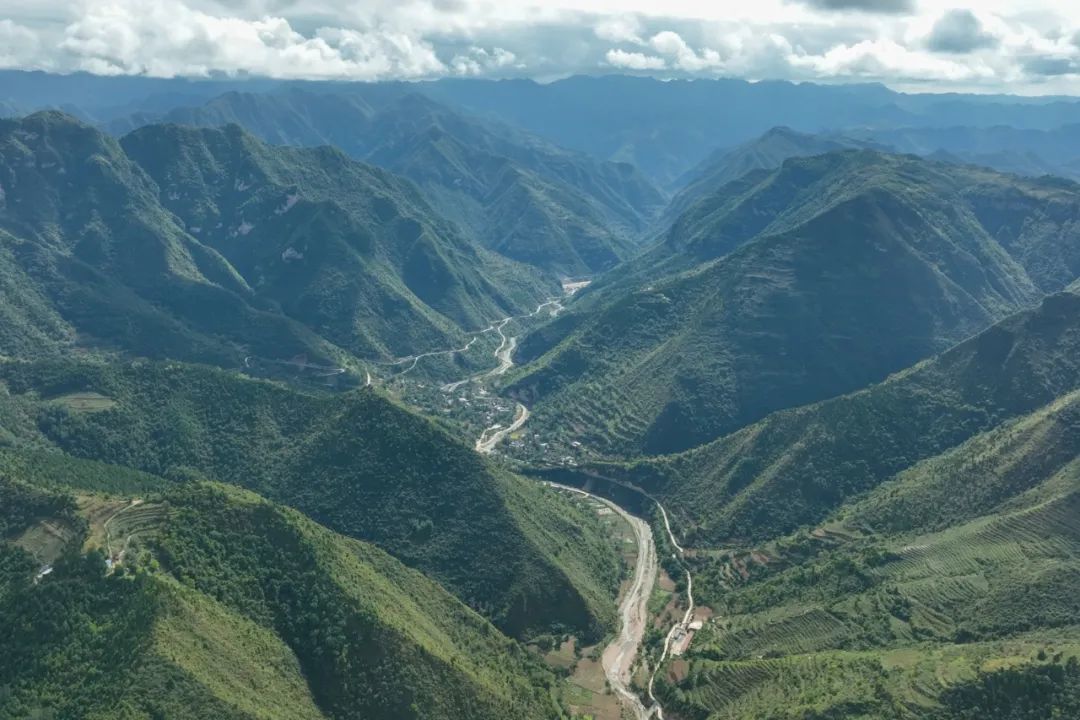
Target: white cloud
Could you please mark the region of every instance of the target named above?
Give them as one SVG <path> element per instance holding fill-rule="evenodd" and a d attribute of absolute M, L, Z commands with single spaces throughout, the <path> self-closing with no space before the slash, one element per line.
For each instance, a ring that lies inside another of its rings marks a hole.
<path fill-rule="evenodd" d="M 637 45 L 644 45 L 645 43 L 641 36 L 642 30 L 642 21 L 635 15 L 619 15 L 603 19 L 595 26 L 594 31 L 597 38 L 614 43 L 629 43 Z"/>
<path fill-rule="evenodd" d="M 836 76 L 867 78 L 893 77 L 899 79 L 918 79 L 932 77 L 945 81 L 958 82 L 980 81 L 994 78 L 994 69 L 976 62 L 958 62 L 939 58 L 907 48 L 891 40 L 876 40 L 837 46 L 820 55 L 791 54 L 790 61 L 793 67 L 810 71 L 815 77 L 824 78 Z"/>
<path fill-rule="evenodd" d="M 1 19 L 0 24 L 0 68 L 34 66 L 41 60 L 37 35 L 30 29 L 7 19 Z"/>
<path fill-rule="evenodd" d="M 144 74 L 153 76 L 204 75 L 214 72 L 233 74 L 261 74 L 284 78 L 347 78 L 367 80 L 422 77 L 442 74 L 446 69 L 429 42 L 401 31 L 334 28 L 320 28 L 308 37 L 294 30 L 287 19 L 268 16 L 251 20 L 234 17 L 219 17 L 189 8 L 179 0 L 113 0 L 107 3 L 88 2 L 86 13 L 66 27 L 58 49 L 69 57 L 74 68 L 102 74 Z"/>
<path fill-rule="evenodd" d="M 483 47 L 472 46 L 464 53 L 454 56 L 449 65 L 457 75 L 472 76 L 481 75 L 490 71 L 514 66 L 517 59 L 514 53 L 500 47 L 496 47 L 489 51 Z"/>
<path fill-rule="evenodd" d="M 158 75 L 252 74 L 285 78 L 410 79 L 450 75 L 557 77 L 578 72 L 605 72 L 615 68 L 677 76 L 716 76 L 823 81 L 876 80 L 907 88 L 1023 91 L 1076 90 L 1070 81 L 1080 69 L 1080 4 L 1049 0 L 763 0 L 663 0 L 315 0 L 0 0 L 0 66 Z"/>
<path fill-rule="evenodd" d="M 605 56 L 606 63 L 614 67 L 640 71 L 649 70 L 660 70 L 666 68 L 666 63 L 663 58 L 638 52 L 630 52 L 619 49 L 609 49 Z"/>
<path fill-rule="evenodd" d="M 656 34 L 648 41 L 652 48 L 661 54 L 671 59 L 672 66 L 684 71 L 692 73 L 711 68 L 719 67 L 722 63 L 720 55 L 716 50 L 705 48 L 699 52 L 692 49 L 678 33 L 668 30 Z"/>

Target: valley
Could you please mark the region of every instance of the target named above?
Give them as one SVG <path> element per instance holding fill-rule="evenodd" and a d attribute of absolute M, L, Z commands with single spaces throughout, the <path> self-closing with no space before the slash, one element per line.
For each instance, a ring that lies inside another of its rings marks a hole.
<path fill-rule="evenodd" d="M 647 707 L 638 691 L 632 685 L 632 677 L 642 660 L 645 631 L 653 619 L 647 607 L 657 580 L 658 564 L 652 528 L 648 522 L 628 512 L 613 501 L 578 488 L 544 480 L 544 485 L 555 490 L 588 498 L 611 510 L 631 529 L 636 545 L 635 557 L 628 580 L 621 592 L 618 607 L 619 621 L 614 637 L 599 656 L 609 686 L 627 712 L 635 719 L 663 718 L 663 710 L 653 692 L 654 677 L 667 658 L 674 638 L 680 633 L 685 634 L 694 614 L 692 579 L 687 569 L 686 611 L 666 634 L 657 666 L 648 672 Z M 505 329 L 511 324 L 524 330 L 546 310 L 549 317 L 553 318 L 566 309 L 560 300 L 549 300 L 527 315 L 503 318 L 482 331 L 480 335 L 494 332 L 500 338 L 493 354 L 496 366 L 489 371 L 439 385 L 439 392 L 477 406 L 493 401 L 492 385 L 513 366 L 512 353 L 518 336 L 507 335 Z M 529 409 L 517 402 L 512 422 L 501 421 L 485 428 L 475 440 L 475 450 L 489 456 L 508 438 L 521 430 L 529 420 Z M 395 388 L 405 399 L 428 388 L 427 384 L 419 381 L 414 389 L 402 383 L 407 370 L 390 376 Z M 464 349 L 430 353 L 398 361 L 412 369 L 424 358 L 468 352 L 472 345 L 471 341 Z M 656 503 L 671 544 L 680 555 L 683 551 L 676 541 L 665 508 Z M 589 285 L 588 280 L 564 284 L 567 302 L 573 299 L 573 294 Z"/>
<path fill-rule="evenodd" d="M 489 47 L 485 29 L 447 56 L 441 40 L 369 37 L 268 19 L 256 42 L 297 43 L 288 80 L 207 66 L 203 78 L 157 77 L 166 65 L 140 65 L 139 77 L 0 70 L 0 650 L 0 717 L 87 720 L 1061 720 L 1080 716 L 1080 179 L 1078 98 L 902 92 L 874 82 L 726 78 L 728 53 L 696 47 L 709 38 L 666 29 L 667 17 L 627 14 L 628 25 L 579 23 L 582 48 L 601 41 L 605 72 L 640 64 L 627 75 L 518 77 L 536 58 Z M 1006 16 L 948 10 L 916 51 L 986 70 L 1008 49 Z M 798 2 L 791 18 L 827 18 L 831 33 L 865 22 L 904 23 L 924 6 Z M 343 68 L 417 73 L 398 81 L 307 78 L 307 70 L 347 45 Z M 813 45 L 791 50 L 803 73 L 824 73 Z M 957 49 L 957 29 L 983 23 L 980 48 Z"/>

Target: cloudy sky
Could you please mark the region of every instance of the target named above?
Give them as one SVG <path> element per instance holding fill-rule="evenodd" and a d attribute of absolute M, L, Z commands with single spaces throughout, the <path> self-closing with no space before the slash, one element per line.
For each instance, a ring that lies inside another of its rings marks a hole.
<path fill-rule="evenodd" d="M 162 76 L 259 75 L 284 78 L 380 80 L 459 76 L 555 78 L 575 73 L 631 72 L 664 77 L 731 77 L 829 82 L 882 81 L 898 89 L 932 91 L 955 90 L 1036 94 L 1080 94 L 1080 4 L 1074 0 L 427 0 L 0 0 L 0 67 Z"/>

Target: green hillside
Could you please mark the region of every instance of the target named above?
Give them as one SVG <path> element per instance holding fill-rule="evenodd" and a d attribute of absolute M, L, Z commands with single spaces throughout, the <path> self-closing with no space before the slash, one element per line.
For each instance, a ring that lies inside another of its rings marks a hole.
<path fill-rule="evenodd" d="M 599 161 L 584 154 L 567 151 L 522 131 L 463 115 L 406 88 L 379 87 L 337 92 L 313 92 L 297 89 L 274 93 L 227 93 L 199 107 L 177 108 L 161 116 L 165 122 L 205 127 L 237 124 L 270 143 L 301 146 L 334 145 L 355 158 L 378 165 L 413 180 L 438 211 L 488 247 L 505 256 L 565 276 L 587 275 L 610 268 L 635 252 L 637 237 L 663 205 L 663 195 L 629 164 Z"/>
<path fill-rule="evenodd" d="M 1008 421 L 1033 413 L 1080 388 L 1080 366 L 1077 353 L 1080 296 L 1063 293 L 1045 299 L 1038 308 L 1015 315 L 944 353 L 865 390 L 814 405 L 773 414 L 761 422 L 689 452 L 634 465 L 635 479 L 671 502 L 689 541 L 716 545 L 772 537 L 821 520 L 856 495 L 876 487 L 890 477 Z M 951 506 L 939 492 L 913 498 L 905 516 L 923 515 L 926 529 L 936 526 L 929 519 Z M 995 491 L 988 472 L 1009 473 L 1003 457 L 1001 465 L 989 461 L 980 474 L 988 494 Z M 1051 466 L 1056 456 L 1038 453 Z M 1062 445 L 1065 458 L 1076 447 Z M 896 506 L 876 517 L 898 512 Z M 942 523 L 960 519 L 946 516 Z M 871 513 L 870 505 L 859 512 Z"/>
<path fill-rule="evenodd" d="M 157 188 L 112 139 L 61 114 L 49 112 L 0 123 L 0 232 L 3 290 L 12 301 L 5 304 L 4 353 L 30 356 L 84 346 L 122 349 L 145 355 L 195 358 L 226 364 L 237 363 L 243 348 L 272 357 L 288 357 L 305 352 L 317 357 L 340 358 L 345 355 L 309 330 L 258 302 L 250 288 L 221 255 L 183 232 L 156 199 Z"/>
<path fill-rule="evenodd" d="M 0 714 L 9 717 L 142 718 L 549 718 L 561 716 L 549 689 L 551 679 L 527 653 L 438 586 L 369 545 L 336 535 L 298 514 L 243 491 L 201 482 L 167 486 L 135 505 L 122 498 L 39 489 L 9 477 L 0 483 L 8 507 L 20 511 L 4 529 L 0 553 L 0 615 L 9 631 L 0 638 Z M 36 529 L 66 522 L 78 527 L 48 574 L 34 578 L 39 566 L 24 549 Z M 86 486 L 79 462 L 71 462 L 65 472 Z M 116 565 L 107 570 L 104 551 Z M 129 517 L 141 512 L 137 526 Z"/>
<path fill-rule="evenodd" d="M 306 149 L 268 146 L 236 127 L 200 130 L 175 126 L 147 126 L 122 138 L 122 148 L 156 180 L 162 204 L 181 219 L 187 231 L 225 256 L 258 295 L 281 307 L 286 314 L 320 331 L 337 344 L 362 355 L 405 354 L 412 348 L 430 349 L 450 345 L 457 328 L 479 329 L 498 317 L 524 310 L 558 289 L 535 274 L 475 246 L 434 213 L 411 185 L 330 148 Z"/>
<path fill-rule="evenodd" d="M 212 369 L 172 364 L 138 363 L 126 366 L 71 362 L 34 363 L 8 362 L 0 370 L 10 395 L 3 399 L 3 417 L 17 447 L 56 447 L 73 455 L 171 478 L 207 477 L 247 488 L 298 510 L 336 532 L 373 543 L 436 580 L 513 636 L 561 629 L 598 640 L 614 622 L 613 598 L 622 570 L 596 518 L 491 465 L 429 421 L 369 389 L 332 396 L 314 395 Z M 100 397 L 98 407 L 87 410 L 72 397 Z"/>
<path fill-rule="evenodd" d="M 237 130 L 203 132 L 151 126 L 126 139 L 123 147 L 100 132 L 55 112 L 0 124 L 0 261 L 0 289 L 7 297 L 3 354 L 33 355 L 75 346 L 123 350 L 146 356 L 191 359 L 235 366 L 247 355 L 278 361 L 300 355 L 341 365 L 444 347 L 459 342 L 465 330 L 477 329 L 508 313 L 529 309 L 558 288 L 555 283 L 472 244 L 434 214 L 411 185 L 331 150 L 272 149 Z"/>
<path fill-rule="evenodd" d="M 576 310 L 523 342 L 518 361 L 534 360 L 512 376 L 508 390 L 535 410 L 535 421 L 604 454 L 660 453 L 684 450 L 746 426 L 773 411 L 814 402 L 866 386 L 946 348 L 1075 280 L 1080 261 L 1070 219 L 1080 206 L 1080 186 L 1057 180 L 1025 181 L 974 168 L 957 168 L 906 157 L 860 151 L 789 160 L 774 173 L 746 176 L 709 201 L 697 204 L 676 223 L 665 241 L 581 299 Z"/>
<path fill-rule="evenodd" d="M 863 498 L 840 509 L 816 528 L 751 546 L 694 558 L 697 598 L 718 610 L 718 616 L 702 630 L 680 675 L 662 686 L 668 708 L 690 717 L 726 718 L 827 716 L 906 719 L 1071 717 L 1078 709 L 1080 639 L 1077 594 L 1080 589 L 1080 394 L 1074 391 L 1047 406 L 999 426 L 893 476 Z"/>
<path fill-rule="evenodd" d="M 835 718 L 889 720 L 989 719 L 1072 717 L 1078 706 L 1080 643 L 1080 407 L 1080 297 L 1063 292 L 914 367 L 866 390 L 802 408 L 780 412 L 729 436 L 683 454 L 624 465 L 595 466 L 592 470 L 633 482 L 664 502 L 693 578 L 695 601 L 713 611 L 684 656 L 669 660 L 659 675 L 658 692 L 667 715 L 705 720 Z"/>

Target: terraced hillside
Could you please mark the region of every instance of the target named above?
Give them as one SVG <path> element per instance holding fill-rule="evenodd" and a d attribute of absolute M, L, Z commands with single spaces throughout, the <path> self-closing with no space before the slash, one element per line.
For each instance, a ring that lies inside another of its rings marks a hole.
<path fill-rule="evenodd" d="M 629 477 L 663 499 L 687 553 L 697 602 L 716 612 L 695 637 L 689 654 L 668 664 L 660 688 L 666 711 L 693 718 L 826 717 L 937 720 L 944 718 L 1068 717 L 1075 708 L 1080 640 L 1080 368 L 1075 361 L 1080 329 L 1080 297 L 1063 293 L 906 372 L 859 393 L 777 415 L 696 451 L 635 466 Z"/>
<path fill-rule="evenodd" d="M 998 672 L 1019 672 L 983 717 L 1010 717 L 1007 708 L 1033 704 L 1025 695 L 1026 675 L 1047 675 L 1033 702 L 1045 718 L 1075 707 L 1065 698 L 1080 676 L 1066 664 L 1080 655 L 1077 595 L 1080 581 L 1080 395 L 1074 394 L 905 471 L 815 528 L 757 546 L 751 559 L 741 550 L 691 561 L 699 566 L 696 588 L 703 602 L 715 604 L 719 616 L 696 636 L 694 651 L 663 687 L 670 708 L 693 717 L 798 717 L 799 712 L 840 713 L 844 717 L 907 718 L 977 717 L 973 687 L 995 683 Z M 912 498 L 928 500 L 913 513 Z"/>
<path fill-rule="evenodd" d="M 748 175 L 683 215 L 660 245 L 618 271 L 576 303 L 576 310 L 522 342 L 517 361 L 532 360 L 511 378 L 508 390 L 533 409 L 533 422 L 604 454 L 664 453 L 688 449 L 751 424 L 771 412 L 818 401 L 863 387 L 943 350 L 1074 281 L 1080 271 L 1080 244 L 1075 240 L 1074 219 L 1080 211 L 1080 185 L 1058 180 L 1027 181 L 975 168 L 961 168 L 867 151 L 847 151 L 787 161 L 779 170 Z"/>
<path fill-rule="evenodd" d="M 303 146 L 333 145 L 356 158 L 383 167 L 413 180 L 436 209 L 489 248 L 505 256 L 565 276 L 587 275 L 607 269 L 634 253 L 638 236 L 664 204 L 663 195 L 630 164 L 600 161 L 582 153 L 570 152 L 516 129 L 465 116 L 419 94 L 410 87 L 378 86 L 335 92 L 315 92 L 297 89 L 265 94 L 229 92 L 200 106 L 177 108 L 151 120 L 210 128 L 236 124 L 270 143 Z"/>
<path fill-rule="evenodd" d="M 357 357 L 382 358 L 453 344 L 464 334 L 510 312 L 530 308 L 558 287 L 532 271 L 479 248 L 437 217 L 409 184 L 330 150 L 271 149 L 239 131 L 184 132 L 174 128 L 145 128 L 121 146 L 103 134 L 62 114 L 50 112 L 0 124 L 0 262 L 0 290 L 6 294 L 3 353 L 33 355 L 75 346 L 124 350 L 147 356 L 183 358 L 237 366 L 245 355 L 284 360 L 298 355 L 354 366 Z"/>
<path fill-rule="evenodd" d="M 226 718 L 551 718 L 560 713 L 548 688 L 552 679 L 527 653 L 434 583 L 370 545 L 336 535 L 294 512 L 234 488 L 199 481 L 178 486 L 162 481 L 152 504 L 161 508 L 151 532 L 146 524 L 122 562 L 107 568 L 100 547 L 88 539 L 88 554 L 81 555 L 77 539 L 46 575 L 17 544 L 0 542 L 0 615 L 9 631 L 0 640 L 0 714 L 7 716 Z M 80 496 L 78 504 L 70 491 L 41 489 L 9 478 L 0 482 L 9 521 L 0 540 L 44 523 L 72 520 L 87 522 L 74 507 L 110 501 L 103 495 Z M 66 475 L 80 477 L 80 462 L 70 462 Z"/>
<path fill-rule="evenodd" d="M 373 543 L 437 581 L 510 634 L 521 637 L 558 628 L 597 640 L 614 621 L 613 599 L 622 569 L 596 519 L 536 486 L 491 465 L 429 421 L 402 408 L 371 388 L 335 396 L 313 395 L 211 369 L 173 364 L 140 363 L 128 366 L 73 362 L 39 363 L 10 362 L 1 371 L 10 395 L 3 397 L 3 417 L 16 447 L 53 446 L 78 457 L 135 469 L 179 481 L 207 477 L 248 488 L 294 508 L 339 533 Z M 108 410 L 89 412 L 73 409 L 62 400 L 74 391 L 92 391 L 115 402 Z"/>

